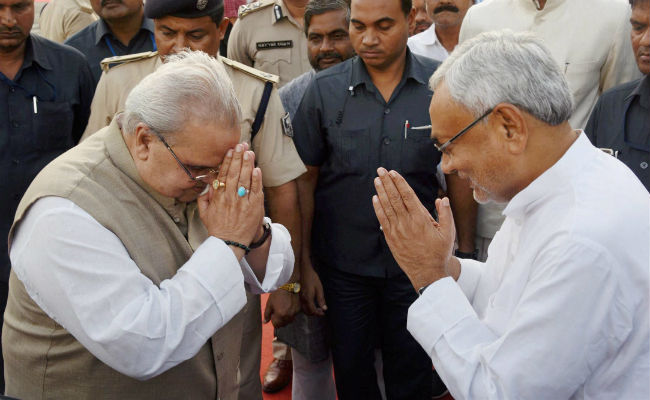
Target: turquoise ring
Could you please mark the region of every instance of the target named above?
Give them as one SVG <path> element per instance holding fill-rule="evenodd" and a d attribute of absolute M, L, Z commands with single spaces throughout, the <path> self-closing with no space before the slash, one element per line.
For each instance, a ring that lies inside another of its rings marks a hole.
<path fill-rule="evenodd" d="M 237 195 L 240 197 L 244 197 L 249 192 L 244 186 L 240 186 L 237 191 Z"/>

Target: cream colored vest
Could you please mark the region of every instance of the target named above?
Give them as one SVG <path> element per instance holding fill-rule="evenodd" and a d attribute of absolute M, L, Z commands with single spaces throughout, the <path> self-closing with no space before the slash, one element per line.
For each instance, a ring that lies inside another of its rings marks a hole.
<path fill-rule="evenodd" d="M 5 361 L 6 394 L 21 399 L 236 399 L 238 390 L 238 370 L 242 325 L 241 313 L 236 316 L 204 345 L 196 356 L 147 381 L 141 381 L 122 375 L 93 356 L 70 334 L 46 314 L 29 296 L 20 280 L 11 272 L 9 295 L 2 335 L 2 345 Z M 154 192 L 140 179 L 115 119 L 110 126 L 53 161 L 34 180 L 19 205 L 9 239 L 30 206 L 38 199 L 45 196 L 56 196 L 69 199 L 86 211 L 101 224 L 118 236 L 141 271 L 156 284 L 175 275 L 177 269 L 185 263 L 208 235 L 192 205 L 180 205 Z"/>

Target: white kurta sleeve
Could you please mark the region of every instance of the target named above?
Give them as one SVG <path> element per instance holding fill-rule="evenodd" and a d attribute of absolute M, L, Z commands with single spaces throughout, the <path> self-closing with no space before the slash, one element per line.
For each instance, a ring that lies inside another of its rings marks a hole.
<path fill-rule="evenodd" d="M 34 301 L 52 318 L 65 328 L 96 357 L 119 372 L 134 378 L 144 380 L 155 376 L 194 356 L 215 332 L 226 324 L 246 303 L 244 280 L 240 264 L 228 246 L 222 241 L 213 237 L 207 239 L 171 279 L 166 279 L 157 286 L 140 271 L 117 236 L 102 226 L 86 212 L 68 200 L 55 197 L 47 197 L 37 201 L 30 209 L 18 228 L 10 253 L 13 269 Z"/>
<path fill-rule="evenodd" d="M 615 352 L 630 332 L 633 324 L 629 308 L 622 301 L 622 295 L 615 275 L 616 263 L 603 248 L 593 244 L 574 241 L 572 246 L 558 246 L 541 253 L 504 332 L 495 332 L 486 321 L 499 318 L 501 307 L 507 307 L 513 299 L 491 298 L 483 317 L 479 316 L 465 296 L 459 285 L 450 278 L 440 280 L 431 285 L 409 309 L 407 326 L 409 331 L 431 357 L 435 367 L 456 400 L 469 399 L 566 399 L 571 397 L 584 381 L 591 370 L 600 364 L 608 353 Z"/>

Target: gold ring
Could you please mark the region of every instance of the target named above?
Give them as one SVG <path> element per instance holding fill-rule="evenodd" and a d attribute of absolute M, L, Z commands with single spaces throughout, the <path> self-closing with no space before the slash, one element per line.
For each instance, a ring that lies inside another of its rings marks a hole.
<path fill-rule="evenodd" d="M 224 187 L 226 186 L 225 182 L 222 182 L 217 179 L 217 180 L 214 181 L 213 184 L 212 183 L 214 189 L 216 190 L 222 187 Z"/>

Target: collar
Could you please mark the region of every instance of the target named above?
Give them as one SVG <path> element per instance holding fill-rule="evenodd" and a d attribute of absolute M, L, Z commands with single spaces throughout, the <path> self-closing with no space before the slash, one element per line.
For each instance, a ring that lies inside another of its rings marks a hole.
<path fill-rule="evenodd" d="M 437 37 L 435 30 L 435 24 L 432 24 L 428 29 L 421 33 L 422 37 L 421 43 L 423 44 L 430 45 L 437 44 L 441 46 L 443 46 L 442 45 Z"/>
<path fill-rule="evenodd" d="M 115 165 L 137 184 L 141 187 L 172 216 L 182 215 L 185 211 L 186 203 L 179 203 L 176 199 L 164 196 L 157 192 L 142 180 L 138 172 L 132 157 L 124 140 L 122 132 L 119 123 L 123 114 L 119 113 L 114 117 L 107 130 L 109 130 L 106 141 L 107 151 Z"/>
<path fill-rule="evenodd" d="M 642 107 L 646 109 L 650 108 L 650 80 L 646 74 L 642 79 L 640 79 L 639 83 L 629 95 L 625 99 L 625 101 L 631 101 L 635 97 L 639 97 L 639 103 Z"/>
<path fill-rule="evenodd" d="M 31 66 L 34 62 L 44 69 L 49 70 L 53 70 L 50 61 L 47 57 L 49 51 L 44 47 L 43 39 L 38 36 L 30 34 L 26 40 L 24 59 L 22 69 Z"/>
<path fill-rule="evenodd" d="M 565 191 L 568 186 L 568 182 L 576 171 L 582 171 L 585 162 L 594 156 L 595 149 L 587 137 L 584 131 L 580 130 L 580 135 L 559 160 L 552 166 L 544 172 L 526 187 L 514 196 L 507 205 L 503 212 L 506 217 L 515 218 L 522 218 L 528 213 L 530 209 L 540 202 L 560 192 Z"/>
<path fill-rule="evenodd" d="M 422 84 L 426 85 L 428 84 L 429 76 L 423 68 L 420 62 L 406 46 L 406 61 L 402 79 L 412 79 Z M 364 62 L 359 56 L 355 56 L 352 60 L 351 67 L 351 74 L 350 85 L 355 88 L 360 85 L 365 84 L 366 88 L 373 87 L 372 80 L 368 73 Z"/>
<path fill-rule="evenodd" d="M 110 28 L 104 20 L 100 18 L 97 22 L 95 33 L 95 45 L 98 45 L 105 35 L 109 35 L 114 36 Z M 152 35 L 154 32 L 154 25 L 152 20 L 143 16 L 143 19 L 141 24 L 140 31 L 144 30 L 149 31 Z"/>
<path fill-rule="evenodd" d="M 557 8 L 565 2 L 567 0 L 547 0 L 545 5 L 543 9 L 538 11 L 537 6 L 537 0 L 523 0 L 526 4 L 527 6 L 531 8 L 535 11 L 540 13 L 541 14 L 549 12 L 554 9 Z"/>

